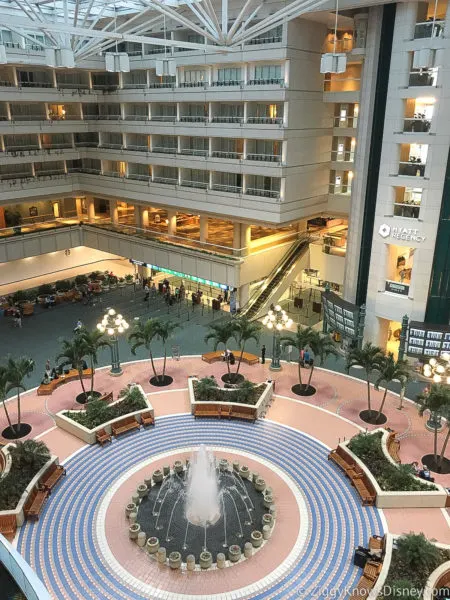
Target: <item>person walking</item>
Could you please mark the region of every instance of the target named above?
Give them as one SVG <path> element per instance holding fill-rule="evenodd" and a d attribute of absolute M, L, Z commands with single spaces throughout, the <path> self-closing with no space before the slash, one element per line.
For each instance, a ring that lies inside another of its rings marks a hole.
<path fill-rule="evenodd" d="M 145 296 L 144 298 L 144 302 L 148 302 L 149 300 L 150 290 L 147 283 L 146 283 L 144 287 Z"/>
<path fill-rule="evenodd" d="M 266 348 L 264 344 L 261 349 L 261 364 L 265 364 Z"/>

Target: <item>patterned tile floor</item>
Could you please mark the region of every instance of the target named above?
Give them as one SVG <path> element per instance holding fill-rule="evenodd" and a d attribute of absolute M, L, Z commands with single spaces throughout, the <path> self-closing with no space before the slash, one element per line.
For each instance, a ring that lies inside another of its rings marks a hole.
<path fill-rule="evenodd" d="M 363 508 L 353 489 L 339 470 L 327 461 L 327 448 L 335 446 L 341 439 L 351 437 L 364 426 L 358 415 L 365 406 L 365 386 L 362 382 L 328 371 L 316 370 L 313 381 L 319 392 L 314 397 L 300 399 L 293 395 L 290 388 L 296 381 L 296 365 L 288 364 L 275 376 L 277 394 L 265 420 L 252 424 L 230 421 L 196 420 L 190 415 L 186 381 L 188 374 L 221 376 L 224 364 L 207 365 L 193 356 L 168 365 L 174 381 L 170 387 L 158 392 L 148 383 L 149 366 L 147 361 L 126 364 L 122 378 L 111 378 L 106 369 L 97 371 L 95 388 L 100 391 L 117 393 L 128 381 L 138 381 L 151 396 L 157 419 L 157 427 L 124 436 L 107 447 L 84 447 L 80 441 L 56 428 L 52 416 L 56 411 L 73 407 L 73 399 L 80 386 L 75 382 L 65 385 L 46 399 L 31 391 L 23 399 L 23 418 L 33 424 L 33 435 L 45 441 L 67 466 L 68 476 L 52 494 L 39 521 L 22 527 L 17 540 L 18 548 L 42 578 L 56 600 L 176 599 L 301 598 L 324 597 L 353 584 L 361 572 L 351 564 L 354 546 L 366 543 L 369 535 L 386 529 L 395 533 L 422 531 L 444 543 L 450 543 L 450 513 L 440 509 L 387 510 L 382 513 L 374 508 Z M 290 507 L 285 514 L 281 511 L 271 540 L 254 558 L 232 568 L 204 573 L 176 573 L 152 563 L 147 556 L 127 539 L 124 506 L 136 481 L 151 466 L 143 467 L 143 461 L 155 460 L 164 452 L 184 452 L 202 442 L 236 453 L 250 453 L 245 460 L 260 462 L 260 469 L 282 474 L 290 485 L 278 482 L 275 487 L 277 505 Z M 398 397 L 388 393 L 386 408 L 388 424 L 400 433 L 402 462 L 417 460 L 432 449 L 432 438 L 412 403 L 406 402 L 403 411 L 396 410 Z M 264 380 L 271 375 L 267 365 L 243 366 L 242 371 L 254 381 Z M 307 527 L 306 536 L 301 544 L 283 531 L 287 525 L 295 532 Z M 273 563 L 273 554 L 293 557 L 292 563 L 284 561 L 285 570 Z M 299 509 L 289 496 L 293 493 L 302 496 Z M 374 406 L 379 404 L 380 392 L 373 392 Z M 441 476 L 440 481 L 450 486 L 449 477 Z M 114 568 L 113 557 L 123 566 Z"/>

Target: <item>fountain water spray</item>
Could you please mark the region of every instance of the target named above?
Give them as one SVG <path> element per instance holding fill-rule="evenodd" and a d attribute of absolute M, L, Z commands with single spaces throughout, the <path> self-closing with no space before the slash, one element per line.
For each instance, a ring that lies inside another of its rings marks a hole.
<path fill-rule="evenodd" d="M 190 523 L 204 527 L 216 523 L 221 515 L 219 488 L 217 478 L 216 468 L 214 455 L 206 449 L 203 444 L 190 460 L 186 494 L 186 517 Z"/>

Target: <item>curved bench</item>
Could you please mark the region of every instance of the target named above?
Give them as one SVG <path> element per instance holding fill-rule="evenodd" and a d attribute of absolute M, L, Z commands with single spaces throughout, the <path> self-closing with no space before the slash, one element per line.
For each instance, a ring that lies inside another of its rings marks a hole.
<path fill-rule="evenodd" d="M 202 355 L 201 359 L 209 364 L 219 361 L 222 361 L 224 352 L 222 351 L 216 351 L 203 354 Z M 251 365 L 259 363 L 259 357 L 253 354 L 246 352 L 244 352 L 242 356 L 242 362 Z M 237 362 L 239 361 L 240 355 L 240 351 L 231 350 Z"/>
<path fill-rule="evenodd" d="M 402 464 L 399 456 L 400 445 L 400 441 L 396 439 L 396 432 L 391 431 L 386 441 L 386 444 L 388 452 L 392 458 L 397 464 Z"/>
<path fill-rule="evenodd" d="M 68 373 L 60 376 L 56 379 L 51 380 L 48 384 L 42 384 L 38 387 L 37 391 L 37 395 L 51 395 L 56 388 L 68 382 L 78 379 L 79 377 L 78 371 L 75 369 L 71 369 Z M 87 369 L 82 372 L 82 378 L 90 378 L 92 375 L 92 369 Z"/>
<path fill-rule="evenodd" d="M 361 497 L 363 505 L 373 505 L 376 500 L 376 493 L 372 486 L 370 481 L 362 469 L 352 458 L 340 444 L 336 449 L 331 451 L 328 456 L 328 460 L 331 460 L 337 464 L 345 473 Z"/>

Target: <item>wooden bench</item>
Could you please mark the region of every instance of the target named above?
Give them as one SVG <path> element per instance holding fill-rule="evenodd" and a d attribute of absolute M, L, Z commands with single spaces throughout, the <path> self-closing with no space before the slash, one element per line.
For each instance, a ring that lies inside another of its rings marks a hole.
<path fill-rule="evenodd" d="M 221 361 L 223 360 L 224 351 L 216 351 L 214 352 L 206 353 L 202 355 L 202 360 L 210 364 L 214 362 Z M 259 357 L 255 355 L 250 353 L 244 352 L 242 358 L 242 362 L 251 365 L 259 363 Z M 232 352 L 235 357 L 237 363 L 240 357 L 240 351 L 236 351 L 232 350 Z"/>
<path fill-rule="evenodd" d="M 367 599 L 370 591 L 374 586 L 374 581 L 368 578 L 363 574 L 358 583 L 355 589 L 351 592 L 350 597 L 353 598 L 363 598 Z"/>
<path fill-rule="evenodd" d="M 149 413 L 142 413 L 141 416 L 141 421 L 143 426 L 145 427 L 149 425 L 154 425 L 155 423 L 154 418 L 151 412 L 147 412 Z"/>
<path fill-rule="evenodd" d="M 0 517 L 0 533 L 6 537 L 9 541 L 13 541 L 17 527 L 16 516 L 14 515 L 5 515 Z"/>
<path fill-rule="evenodd" d="M 339 446 L 328 454 L 328 460 L 331 460 L 337 464 L 345 473 L 350 479 L 352 484 L 358 492 L 363 502 L 363 505 L 374 505 L 377 496 L 371 488 L 369 481 L 360 466 L 358 465 L 347 455 L 342 447 Z"/>
<path fill-rule="evenodd" d="M 242 419 L 250 421 L 256 421 L 256 412 L 254 407 L 232 406 L 231 408 L 230 417 L 235 418 Z"/>
<path fill-rule="evenodd" d="M 220 417 L 219 408 L 217 405 L 211 404 L 200 404 L 196 403 L 194 410 L 194 417 Z"/>
<path fill-rule="evenodd" d="M 37 520 L 45 502 L 49 494 L 48 490 L 38 489 L 34 489 L 30 495 L 24 507 L 24 513 L 27 518 Z"/>
<path fill-rule="evenodd" d="M 119 421 L 112 425 L 112 433 L 116 436 L 123 433 L 136 429 L 140 429 L 140 423 L 133 417 L 128 417 Z"/>
<path fill-rule="evenodd" d="M 72 369 L 66 374 L 64 374 L 46 384 L 42 384 L 38 387 L 37 394 L 40 395 L 51 395 L 56 388 L 68 382 L 75 380 L 79 378 L 78 372 L 76 369 Z M 92 369 L 87 369 L 82 372 L 82 378 L 90 378 L 92 375 Z"/>
<path fill-rule="evenodd" d="M 355 466 L 354 462 L 350 462 L 349 457 L 343 455 L 341 448 L 338 446 L 337 448 L 332 450 L 328 455 L 328 460 L 332 460 L 334 462 L 347 474 L 348 471 L 352 470 Z"/>
<path fill-rule="evenodd" d="M 362 500 L 363 504 L 367 506 L 374 505 L 376 499 L 376 495 L 370 491 L 363 478 L 357 478 L 353 480 L 352 479 L 352 483 L 359 494 Z"/>
<path fill-rule="evenodd" d="M 369 549 L 371 552 L 374 551 L 379 551 L 384 549 L 384 536 L 372 535 L 369 540 Z"/>
<path fill-rule="evenodd" d="M 109 393 L 103 395 L 97 400 L 104 402 L 108 404 L 112 402 L 113 402 L 113 392 L 109 392 Z"/>
<path fill-rule="evenodd" d="M 100 429 L 96 434 L 96 441 L 102 446 L 107 442 L 112 442 L 111 435 L 107 433 L 105 429 Z"/>
<path fill-rule="evenodd" d="M 382 567 L 382 563 L 377 562 L 370 560 L 366 562 L 363 572 L 363 575 L 374 582 L 377 580 L 380 573 Z"/>
<path fill-rule="evenodd" d="M 388 452 L 395 462 L 399 464 L 401 463 L 400 456 L 399 458 L 400 442 L 396 438 L 396 432 L 390 432 L 387 441 L 387 448 Z"/>
<path fill-rule="evenodd" d="M 49 468 L 44 474 L 40 480 L 40 485 L 46 490 L 50 492 L 62 478 L 62 477 L 66 475 L 66 471 L 64 467 L 60 465 L 53 464 Z"/>

